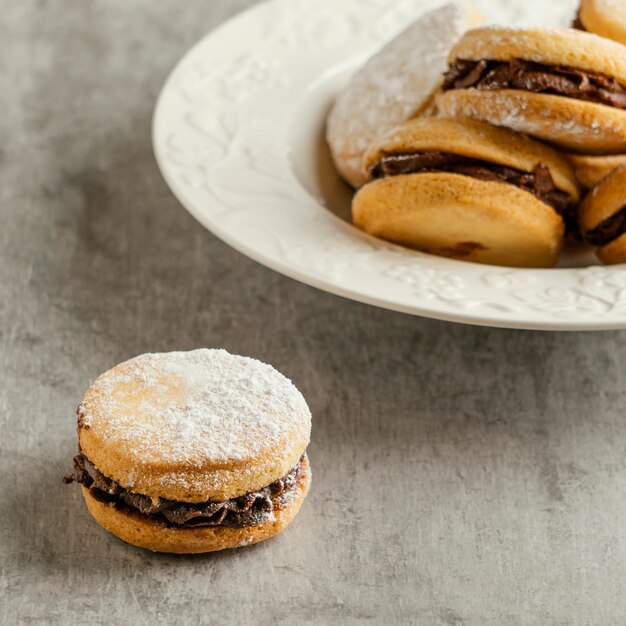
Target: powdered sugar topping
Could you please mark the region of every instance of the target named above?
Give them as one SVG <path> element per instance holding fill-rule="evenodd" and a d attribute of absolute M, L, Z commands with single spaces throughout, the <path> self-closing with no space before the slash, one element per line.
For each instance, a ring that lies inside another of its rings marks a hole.
<path fill-rule="evenodd" d="M 290 381 L 271 366 L 251 358 L 232 355 L 224 350 L 199 349 L 194 351 L 141 355 L 104 374 L 93 385 L 83 407 L 83 422 L 106 437 L 108 443 L 122 446 L 140 457 L 149 454 L 151 462 L 173 463 L 193 467 L 209 461 L 216 464 L 246 459 L 277 446 L 289 446 L 290 437 L 297 432 L 310 430 L 310 412 L 302 395 Z"/>
<path fill-rule="evenodd" d="M 341 94 L 329 118 L 328 139 L 334 153 L 348 159 L 351 168 L 359 170 L 362 155 L 378 135 L 403 122 L 417 112 L 433 93 L 447 65 L 447 56 L 450 48 L 462 33 L 467 23 L 467 13 L 461 4 L 451 3 L 426 14 L 394 39 L 375 55 L 356 73 L 347 89 Z"/>

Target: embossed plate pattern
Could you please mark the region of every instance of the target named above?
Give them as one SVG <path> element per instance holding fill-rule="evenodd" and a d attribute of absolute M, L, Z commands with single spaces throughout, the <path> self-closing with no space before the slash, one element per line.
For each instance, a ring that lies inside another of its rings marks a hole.
<path fill-rule="evenodd" d="M 626 328 L 626 267 L 596 267 L 592 258 L 572 258 L 566 262 L 577 266 L 550 270 L 520 270 L 477 265 L 414 252 L 371 238 L 352 227 L 345 219 L 349 197 L 330 169 L 322 137 L 324 117 L 336 93 L 359 63 L 419 14 L 442 3 L 436 0 L 275 0 L 255 6 L 231 20 L 197 44 L 178 64 L 164 86 L 155 111 L 153 133 L 155 153 L 165 179 L 185 208 L 213 233 L 238 250 L 265 265 L 302 282 L 351 299 L 415 315 L 488 326 L 552 330 L 590 330 Z M 567 24 L 574 10 L 574 1 L 516 0 L 480 0 L 474 3 L 492 21 L 517 24 Z"/>

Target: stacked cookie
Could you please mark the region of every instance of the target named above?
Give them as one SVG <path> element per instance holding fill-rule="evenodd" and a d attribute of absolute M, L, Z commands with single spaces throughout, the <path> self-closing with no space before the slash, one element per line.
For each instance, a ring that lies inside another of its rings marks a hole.
<path fill-rule="evenodd" d="M 355 224 L 371 234 L 436 254 L 484 263 L 525 267 L 541 267 L 554 265 L 561 251 L 565 227 L 579 198 L 577 182 L 566 159 L 550 147 L 508 130 L 466 119 L 434 119 L 423 118 L 409 121 L 376 141 L 364 157 L 364 168 L 371 181 L 359 190 L 353 201 L 353 215 Z"/>
<path fill-rule="evenodd" d="M 310 487 L 311 473 L 306 452 L 310 437 L 311 415 L 304 398 L 292 383 L 269 365 L 220 350 L 201 349 L 188 352 L 145 354 L 120 364 L 100 376 L 87 391 L 78 409 L 78 454 L 74 459 L 74 471 L 65 481 L 80 483 L 88 511 L 102 527 L 130 544 L 158 552 L 201 553 L 252 545 L 280 533 L 295 518 Z"/>
<path fill-rule="evenodd" d="M 605 178 L 626 160 L 626 46 L 606 37 L 572 29 L 481 27 L 464 33 L 447 54 L 447 67 L 435 88 L 434 118 L 420 117 L 419 105 L 414 116 L 390 129 L 384 126 L 363 153 L 359 191 L 353 201 L 354 224 L 376 236 L 430 253 L 484 263 L 520 267 L 553 267 L 568 236 L 600 249 L 598 256 L 606 263 L 626 262 L 619 244 L 606 248 L 626 233 L 626 220 L 612 217 L 623 209 L 613 201 L 598 209 L 605 195 L 597 190 L 618 185 L 619 175 Z M 597 16 L 602 2 L 582 2 L 579 21 L 586 28 L 619 40 L 619 29 L 603 30 Z M 595 189 L 595 197 L 580 204 L 580 189 Z M 377 106 L 371 99 L 370 118 Z M 596 236 L 599 227 L 604 237 Z M 342 157 L 334 150 L 336 161 Z"/>

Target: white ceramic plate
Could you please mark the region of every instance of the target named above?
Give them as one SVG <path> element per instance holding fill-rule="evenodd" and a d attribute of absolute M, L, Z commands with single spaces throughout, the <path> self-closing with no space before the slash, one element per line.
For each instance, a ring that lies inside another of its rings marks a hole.
<path fill-rule="evenodd" d="M 521 270 L 478 265 L 414 252 L 379 241 L 358 231 L 349 224 L 350 192 L 334 172 L 323 137 L 324 118 L 336 94 L 352 73 L 371 53 L 420 14 L 442 3 L 436 0 L 275 0 L 254 6 L 202 39 L 179 63 L 164 86 L 155 110 L 153 139 L 156 156 L 165 179 L 185 208 L 213 233 L 238 250 L 265 265 L 302 282 L 351 299 L 415 315 L 488 326 L 554 330 L 589 330 L 626 328 L 626 267 L 599 267 L 590 254 L 570 254 L 558 270 Z M 478 0 L 475 4 L 492 21 L 517 24 L 567 24 L 573 14 L 575 0 Z"/>

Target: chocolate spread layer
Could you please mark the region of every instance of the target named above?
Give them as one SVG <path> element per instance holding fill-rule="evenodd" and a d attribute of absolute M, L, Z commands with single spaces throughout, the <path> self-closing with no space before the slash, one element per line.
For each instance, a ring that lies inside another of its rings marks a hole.
<path fill-rule="evenodd" d="M 570 196 L 557 188 L 548 167 L 539 163 L 532 172 L 526 172 L 494 163 L 438 151 L 403 154 L 392 154 L 383 156 L 381 160 L 371 168 L 372 175 L 376 178 L 406 174 L 437 172 L 457 173 L 486 181 L 509 183 L 531 193 L 543 202 L 551 206 L 562 216 L 568 227 L 572 227 L 575 223 L 574 210 Z"/>
<path fill-rule="evenodd" d="M 626 205 L 623 208 L 602 222 L 595 228 L 585 234 L 584 238 L 591 246 L 601 247 L 606 245 L 615 240 L 626 232 Z"/>
<path fill-rule="evenodd" d="M 563 66 L 553 66 L 520 60 L 505 61 L 482 60 L 478 61 L 456 60 L 449 68 L 444 77 L 443 90 L 475 88 L 485 90 L 514 89 L 565 96 L 626 110 L 626 87 L 615 79 L 603 74 L 585 71 Z"/>
<path fill-rule="evenodd" d="M 112 502 L 120 508 L 137 512 L 175 526 L 182 527 L 221 526 L 239 528 L 260 524 L 270 518 L 277 499 L 287 502 L 296 485 L 302 470 L 303 456 L 298 465 L 282 478 L 261 489 L 227 501 L 221 502 L 186 503 L 161 498 L 154 500 L 147 496 L 129 491 L 113 480 L 103 474 L 81 453 L 74 457 L 74 469 L 72 474 L 64 479 L 65 483 L 77 482 L 87 487 L 95 498 L 104 502 Z"/>
<path fill-rule="evenodd" d="M 587 30 L 583 24 L 580 15 L 580 11 L 576 16 L 573 22 L 572 27 L 577 30 L 587 32 Z"/>

